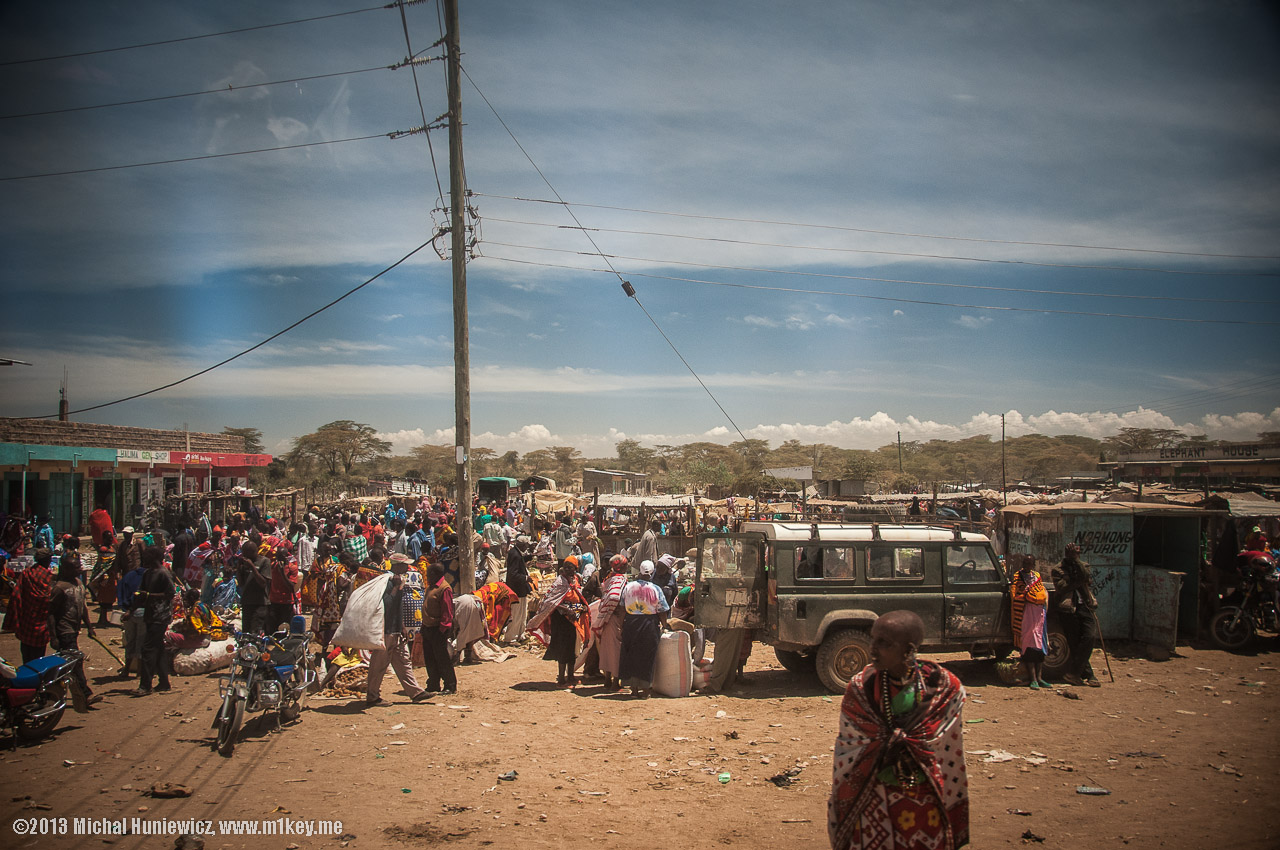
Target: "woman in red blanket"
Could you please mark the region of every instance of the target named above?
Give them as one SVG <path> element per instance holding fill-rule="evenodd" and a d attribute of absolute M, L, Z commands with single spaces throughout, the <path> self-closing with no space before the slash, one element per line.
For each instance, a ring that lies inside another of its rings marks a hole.
<path fill-rule="evenodd" d="M 958 679 L 940 664 L 916 658 L 916 650 L 924 640 L 924 625 L 917 614 L 907 611 L 894 611 L 877 618 L 871 629 L 871 664 L 855 675 L 845 691 L 834 755 L 833 787 L 827 808 L 830 845 L 837 850 L 906 850 L 910 848 L 954 850 L 968 844 L 968 800 L 962 736 L 961 708 L 966 694 Z"/>

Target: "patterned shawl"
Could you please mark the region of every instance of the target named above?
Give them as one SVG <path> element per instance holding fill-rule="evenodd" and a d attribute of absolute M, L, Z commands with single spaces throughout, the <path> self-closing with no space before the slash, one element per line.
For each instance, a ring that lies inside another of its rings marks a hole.
<path fill-rule="evenodd" d="M 856 674 L 845 691 L 834 755 L 833 785 L 828 804 L 828 824 L 831 846 L 837 850 L 891 850 L 894 845 L 894 824 L 890 821 L 886 786 L 876 778 L 900 746 L 905 748 L 924 773 L 945 814 L 945 841 L 938 850 L 955 850 L 968 842 L 968 799 L 962 735 L 961 709 L 966 695 L 957 678 L 936 662 L 921 660 L 924 689 L 913 711 L 890 722 L 885 719 L 878 698 L 884 676 L 868 666 Z M 862 840 L 856 845 L 852 844 L 856 835 Z"/>
<path fill-rule="evenodd" d="M 1031 571 L 1030 578 L 1025 578 L 1023 572 L 1019 571 L 1010 587 L 1011 597 L 1011 626 L 1013 637 L 1019 648 L 1022 648 L 1022 628 L 1025 605 L 1030 604 L 1041 606 L 1047 606 L 1048 598 L 1047 590 L 1037 573 Z"/>
<path fill-rule="evenodd" d="M 601 586 L 601 597 L 593 624 L 593 629 L 598 636 L 603 630 L 607 622 L 614 614 L 621 602 L 623 591 L 627 583 L 626 575 L 620 573 L 616 573 L 605 579 Z"/>

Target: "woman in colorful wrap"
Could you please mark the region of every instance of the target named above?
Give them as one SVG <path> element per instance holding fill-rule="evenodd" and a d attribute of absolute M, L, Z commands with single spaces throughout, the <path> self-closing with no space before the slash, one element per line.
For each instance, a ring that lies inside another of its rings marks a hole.
<path fill-rule="evenodd" d="M 828 803 L 828 834 L 833 850 L 905 850 L 911 848 L 954 850 L 969 843 L 967 780 L 963 750 L 961 709 L 966 694 L 958 679 L 941 665 L 915 656 L 924 636 L 924 624 L 913 611 L 893 611 L 879 617 L 871 628 L 871 664 L 855 675 L 845 691 L 834 753 L 833 786 Z"/>
<path fill-rule="evenodd" d="M 1048 597 L 1047 590 L 1035 569 L 1035 556 L 1023 556 L 1022 564 L 1010 587 L 1012 597 L 1011 612 L 1012 629 L 1014 640 L 1021 653 L 1020 662 L 1025 667 L 1032 689 L 1052 686 L 1044 678 L 1043 668 L 1048 647 L 1046 623 Z"/>
<path fill-rule="evenodd" d="M 571 556 L 561 562 L 558 576 L 545 595 L 537 613 L 529 625 L 530 632 L 536 630 L 545 623 L 548 637 L 544 660 L 555 660 L 558 665 L 557 684 L 574 686 L 578 682 L 573 674 L 577 653 L 577 641 L 580 636 L 585 639 L 590 620 L 585 600 L 579 590 L 577 577 L 578 565 L 576 558 Z"/>
<path fill-rule="evenodd" d="M 669 606 L 662 590 L 653 581 L 655 566 L 651 560 L 641 561 L 638 579 L 628 583 L 623 591 L 622 604 L 627 614 L 623 623 L 619 674 L 624 684 L 631 688 L 634 697 L 648 698 L 651 692 L 661 631 L 667 620 Z"/>
<path fill-rule="evenodd" d="M 478 588 L 475 594 L 483 604 L 486 623 L 487 639 L 497 642 L 500 634 L 510 620 L 513 608 L 518 600 L 516 594 L 506 584 L 499 581 L 493 581 Z"/>
<path fill-rule="evenodd" d="M 610 560 L 600 584 L 601 594 L 596 615 L 593 619 L 592 627 L 596 635 L 599 653 L 599 667 L 605 678 L 605 688 L 609 690 L 621 689 L 620 660 L 623 622 L 627 612 L 621 603 L 623 591 L 627 583 L 627 558 L 619 554 Z"/>

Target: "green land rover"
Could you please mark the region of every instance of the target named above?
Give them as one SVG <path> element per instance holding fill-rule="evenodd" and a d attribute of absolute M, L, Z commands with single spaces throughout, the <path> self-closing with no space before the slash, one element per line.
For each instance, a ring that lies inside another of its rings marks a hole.
<path fill-rule="evenodd" d="M 871 524 L 817 524 L 761 521 L 744 523 L 737 533 L 708 533 L 698 537 L 695 620 L 700 627 L 752 629 L 754 639 L 772 645 L 780 662 L 789 670 L 813 669 L 830 691 L 841 694 L 853 674 L 869 663 L 869 628 L 878 615 L 898 608 L 914 611 L 925 621 L 925 650 L 960 651 L 1003 657 L 1010 652 L 1008 582 L 987 536 L 944 526 Z"/>

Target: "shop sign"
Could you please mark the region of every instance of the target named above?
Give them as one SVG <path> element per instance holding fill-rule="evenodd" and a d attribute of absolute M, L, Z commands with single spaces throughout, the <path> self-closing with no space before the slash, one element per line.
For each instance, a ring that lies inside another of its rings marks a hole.
<path fill-rule="evenodd" d="M 117 451 L 117 460 L 122 461 L 127 461 L 144 462 L 158 464 L 163 464 L 170 463 L 170 451 L 133 450 L 121 449 Z"/>

